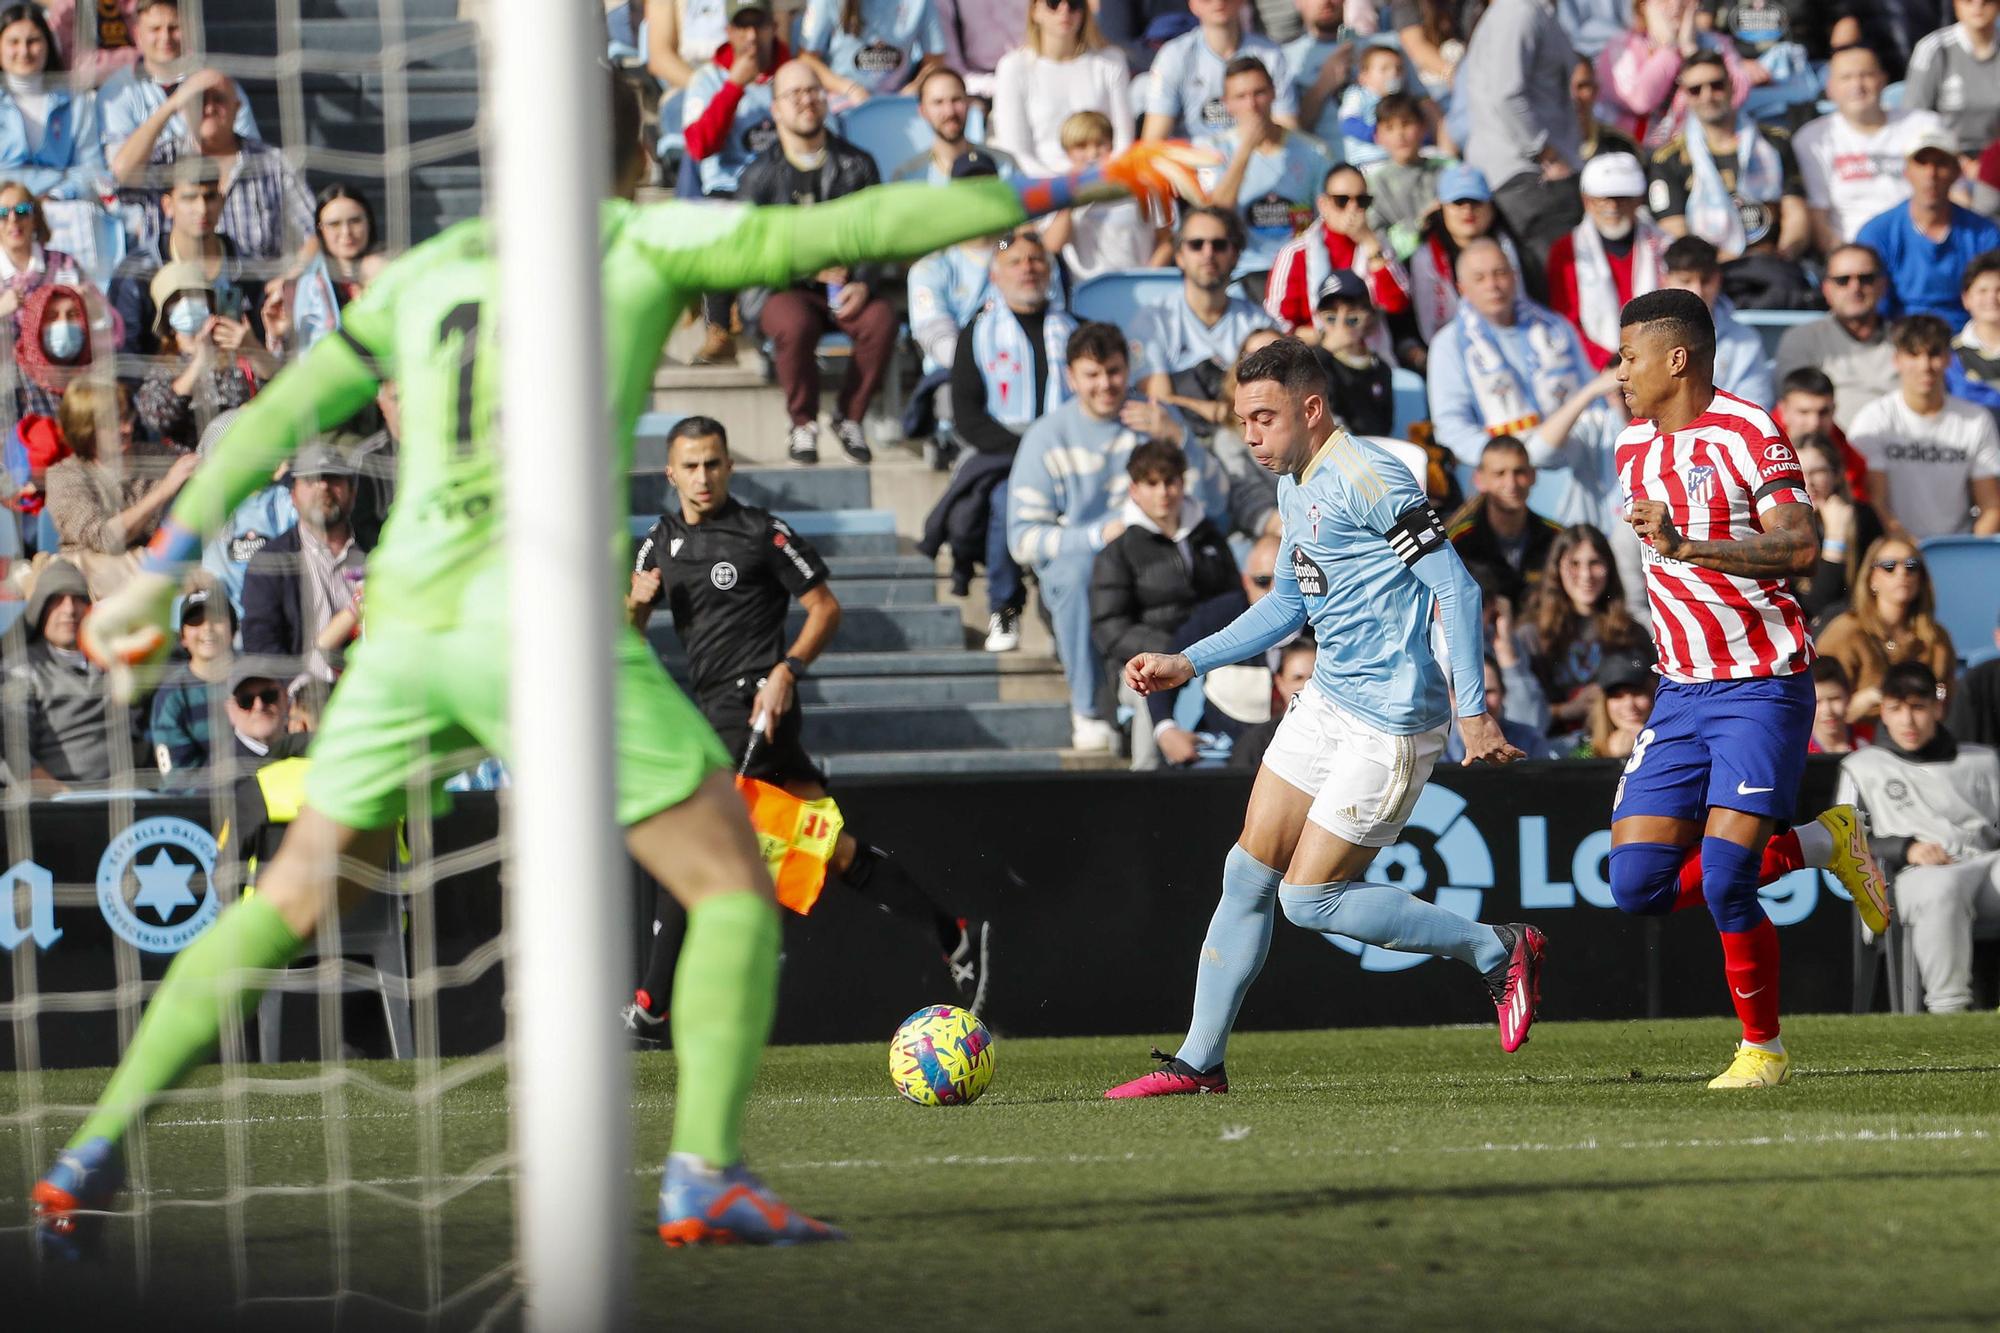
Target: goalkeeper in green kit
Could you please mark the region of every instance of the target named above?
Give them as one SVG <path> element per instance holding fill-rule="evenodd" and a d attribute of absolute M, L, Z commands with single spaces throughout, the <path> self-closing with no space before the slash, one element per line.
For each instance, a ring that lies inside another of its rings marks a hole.
<path fill-rule="evenodd" d="M 437 757 L 485 750 L 507 758 L 506 559 L 501 500 L 498 361 L 491 344 L 497 279 L 488 223 L 475 219 L 453 227 L 394 262 L 342 314 L 342 324 L 256 396 L 182 491 L 134 580 L 95 608 L 81 629 L 84 648 L 128 695 L 132 667 L 162 655 L 173 594 L 210 533 L 310 435 L 348 419 L 393 380 L 403 413 L 395 504 L 369 562 L 367 636 L 352 652 L 316 739 L 304 807 L 256 885 L 174 960 L 97 1106 L 32 1193 L 40 1241 L 52 1255 L 82 1255 L 123 1182 L 121 1140 L 153 1096 L 179 1082 L 257 998 L 241 971 L 285 967 L 335 906 L 346 911 L 369 889 L 346 868 L 386 865 L 408 783 Z M 838 1238 L 835 1229 L 791 1209 L 745 1168 L 740 1142 L 743 1111 L 775 1008 L 780 931 L 773 890 L 719 740 L 629 626 L 615 641 L 617 814 L 633 856 L 687 907 L 688 924 L 670 1007 L 679 1074 L 670 1153 L 663 1172 L 659 1231 L 668 1244 L 789 1243 Z M 1152 143 L 1070 178 L 877 187 L 811 208 L 629 203 L 646 164 L 633 97 L 613 85 L 614 173 L 621 197 L 602 208 L 604 310 L 620 516 L 636 418 L 647 402 L 661 348 L 686 306 L 704 291 L 783 285 L 831 266 L 914 257 L 1072 205 L 1136 193 L 1158 206 L 1175 193 L 1196 197 L 1191 149 Z"/>

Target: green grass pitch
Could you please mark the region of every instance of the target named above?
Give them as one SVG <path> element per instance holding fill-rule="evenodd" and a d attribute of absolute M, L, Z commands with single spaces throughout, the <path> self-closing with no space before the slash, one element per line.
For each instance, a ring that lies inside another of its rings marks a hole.
<path fill-rule="evenodd" d="M 1786 1029 L 1796 1064 L 1790 1087 L 1752 1094 L 1705 1090 L 1730 1053 L 1734 1025 L 1721 1020 L 1545 1025 L 1519 1056 L 1502 1055 L 1490 1030 L 1358 1030 L 1240 1035 L 1231 1046 L 1232 1093 L 1111 1105 L 1101 1089 L 1147 1068 L 1146 1039 L 999 1040 L 993 1088 L 973 1107 L 925 1110 L 899 1102 L 887 1086 L 885 1046 L 788 1048 L 769 1053 L 748 1122 L 751 1161 L 795 1203 L 851 1229 L 853 1244 L 784 1251 L 667 1252 L 650 1235 L 655 1172 L 668 1138 L 673 1058 L 637 1055 L 630 1221 L 638 1244 L 636 1308 L 646 1325 L 712 1328 L 1122 1327 L 1993 1328 L 2000 1307 L 2000 1017 L 1954 1017 L 1798 1017 Z M 253 1097 L 243 1125 L 214 1097 L 164 1107 L 148 1136 L 151 1310 L 189 1313 L 229 1298 L 229 1218 L 219 1199 L 226 1134 L 240 1131 L 254 1186 L 318 1186 L 330 1173 L 318 1097 Z M 405 1201 L 419 1192 L 421 1136 L 404 1105 L 360 1087 L 346 1097 L 346 1167 L 347 1287 L 410 1306 L 426 1303 L 425 1235 Z M 442 1104 L 444 1189 L 431 1235 L 439 1291 L 452 1292 L 508 1260 L 510 1180 L 454 1181 L 505 1148 L 504 1088 L 493 1074 L 451 1091 Z M 329 1291 L 337 1277 L 325 1195 L 257 1194 L 242 1209 L 245 1271 L 259 1296 Z M 91 1304 L 131 1280 L 133 1231 L 119 1223 L 105 1264 L 42 1289 Z M 21 1134 L 0 1128 L 0 1226 L 22 1218 L 28 1172 Z M 254 1324 L 297 1331 L 331 1324 L 327 1307 L 256 1306 Z M 23 1231 L 0 1232 L 0 1290 L 30 1291 Z M 341 1325 L 379 1330 L 407 1325 L 365 1298 L 341 1306 Z M 101 1073 L 48 1074 L 44 1098 L 85 1098 Z M 469 1327 L 491 1300 L 476 1294 L 440 1322 Z M 368 1065 L 368 1078 L 408 1083 L 409 1066 Z"/>

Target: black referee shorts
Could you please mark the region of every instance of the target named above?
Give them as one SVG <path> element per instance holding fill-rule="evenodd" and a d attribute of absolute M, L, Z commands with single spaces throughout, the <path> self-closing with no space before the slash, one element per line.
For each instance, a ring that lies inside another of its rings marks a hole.
<path fill-rule="evenodd" d="M 771 739 L 760 737 L 745 776 L 780 786 L 790 782 L 825 783 L 825 776 L 802 745 L 802 710 L 795 696 L 786 713 L 779 720 Z M 736 764 L 740 766 L 751 737 L 751 715 L 758 687 L 758 676 L 742 676 L 704 693 L 696 700 Z"/>

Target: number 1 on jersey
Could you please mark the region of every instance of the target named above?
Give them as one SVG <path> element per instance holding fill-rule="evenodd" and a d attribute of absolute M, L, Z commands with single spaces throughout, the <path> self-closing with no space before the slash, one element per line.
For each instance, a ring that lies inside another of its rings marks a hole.
<path fill-rule="evenodd" d="M 462 335 L 458 356 L 459 364 L 454 443 L 454 461 L 462 461 L 471 457 L 476 445 L 474 415 L 475 376 L 482 311 L 479 301 L 461 303 L 448 312 L 439 325 L 439 340 L 445 342 L 454 331 Z"/>

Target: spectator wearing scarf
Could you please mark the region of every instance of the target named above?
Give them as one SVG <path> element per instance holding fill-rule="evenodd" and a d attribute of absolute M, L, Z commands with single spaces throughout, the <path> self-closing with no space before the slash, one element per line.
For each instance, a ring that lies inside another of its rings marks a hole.
<path fill-rule="evenodd" d="M 1613 360 L 1624 302 L 1659 288 L 1664 273 L 1663 255 L 1670 238 L 1637 214 L 1647 189 L 1645 174 L 1634 155 L 1618 153 L 1600 156 L 1585 163 L 1580 182 L 1586 215 L 1580 224 L 1551 247 L 1547 271 L 1550 306 L 1579 329 L 1593 369 L 1601 369 Z"/>

